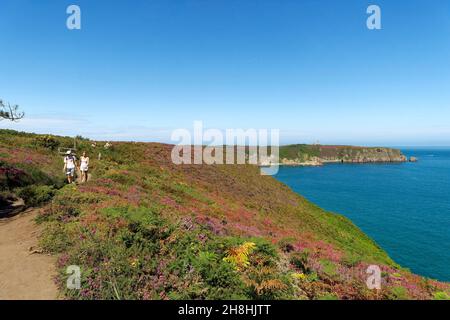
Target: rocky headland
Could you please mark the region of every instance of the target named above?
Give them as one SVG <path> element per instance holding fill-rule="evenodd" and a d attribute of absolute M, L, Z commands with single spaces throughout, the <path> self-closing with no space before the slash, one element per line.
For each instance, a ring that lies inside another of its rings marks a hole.
<path fill-rule="evenodd" d="M 395 163 L 411 161 L 416 162 L 418 158 L 412 157 L 409 159 L 398 149 L 379 147 L 367 147 L 345 146 L 310 145 L 290 145 L 280 147 L 280 165 L 303 166 L 320 166 L 327 163 Z"/>

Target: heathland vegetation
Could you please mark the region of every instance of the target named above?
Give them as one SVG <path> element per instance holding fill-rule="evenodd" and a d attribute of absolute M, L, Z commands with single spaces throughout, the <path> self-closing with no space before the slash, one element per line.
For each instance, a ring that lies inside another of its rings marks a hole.
<path fill-rule="evenodd" d="M 62 169 L 62 158 L 57 148 L 72 148 L 73 138 L 0 130 L 0 200 L 4 205 L 21 196 L 27 206 L 42 206 L 37 222 L 45 228 L 40 244 L 44 250 L 58 257 L 56 282 L 64 297 L 70 299 L 398 299 L 449 299 L 450 285 L 415 275 L 398 265 L 375 243 L 343 216 L 322 210 L 270 176 L 261 176 L 258 167 L 250 165 L 174 165 L 170 160 L 171 145 L 152 143 L 114 143 L 106 149 L 103 143 L 80 139 L 77 144 L 77 152 L 86 151 L 91 158 L 91 180 L 84 184 L 65 184 Z M 66 287 L 68 265 L 80 265 L 82 278 L 80 290 L 71 290 Z M 368 265 L 378 265 L 382 272 L 381 290 L 371 290 L 366 285 Z"/>

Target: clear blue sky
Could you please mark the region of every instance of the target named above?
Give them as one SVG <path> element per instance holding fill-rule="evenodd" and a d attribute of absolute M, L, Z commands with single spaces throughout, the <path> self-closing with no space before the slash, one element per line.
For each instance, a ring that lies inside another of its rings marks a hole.
<path fill-rule="evenodd" d="M 311 142 L 371 145 L 450 145 L 450 0 L 371 1 L 355 0 L 270 0 L 186 0 L 182 1 L 152 0 L 115 1 L 97 0 L 0 0 L 0 97 L 21 106 L 28 116 L 20 123 L 11 124 L 1 121 L 0 126 L 28 131 L 73 135 L 79 134 L 93 138 L 119 140 L 168 141 L 173 128 L 192 128 L 193 120 L 201 120 L 210 128 L 273 128 L 281 130 L 282 142 Z M 66 27 L 66 7 L 71 4 L 80 5 L 82 12 L 82 31 L 69 31 Z M 382 30 L 371 31 L 366 28 L 366 9 L 370 3 L 380 5 L 382 12 Z"/>

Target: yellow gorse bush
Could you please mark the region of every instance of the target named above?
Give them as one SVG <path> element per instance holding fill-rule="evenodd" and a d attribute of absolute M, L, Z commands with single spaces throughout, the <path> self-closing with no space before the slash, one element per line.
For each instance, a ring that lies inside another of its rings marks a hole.
<path fill-rule="evenodd" d="M 130 260 L 130 266 L 134 268 L 135 268 L 139 267 L 139 259 L 135 258 L 131 259 Z"/>
<path fill-rule="evenodd" d="M 228 251 L 228 255 L 224 258 L 224 261 L 226 261 L 234 265 L 236 270 L 240 271 L 246 268 L 250 263 L 249 259 L 249 255 L 255 250 L 256 246 L 257 245 L 253 242 L 246 242 L 241 245 L 237 247 L 229 249 Z"/>
<path fill-rule="evenodd" d="M 305 274 L 301 273 L 293 273 L 291 274 L 292 278 L 300 280 L 304 280 L 308 277 Z"/>

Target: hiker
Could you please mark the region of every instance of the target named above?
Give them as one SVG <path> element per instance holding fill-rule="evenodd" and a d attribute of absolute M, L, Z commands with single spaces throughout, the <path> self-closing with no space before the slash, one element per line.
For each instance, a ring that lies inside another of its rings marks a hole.
<path fill-rule="evenodd" d="M 81 182 L 83 183 L 88 181 L 89 160 L 89 158 L 84 151 L 80 159 L 80 164 L 81 178 Z"/>
<path fill-rule="evenodd" d="M 76 157 L 72 154 L 71 150 L 66 151 L 66 156 L 64 159 L 64 170 L 66 174 L 68 183 L 70 184 L 74 182 L 75 171 L 77 168 Z"/>

